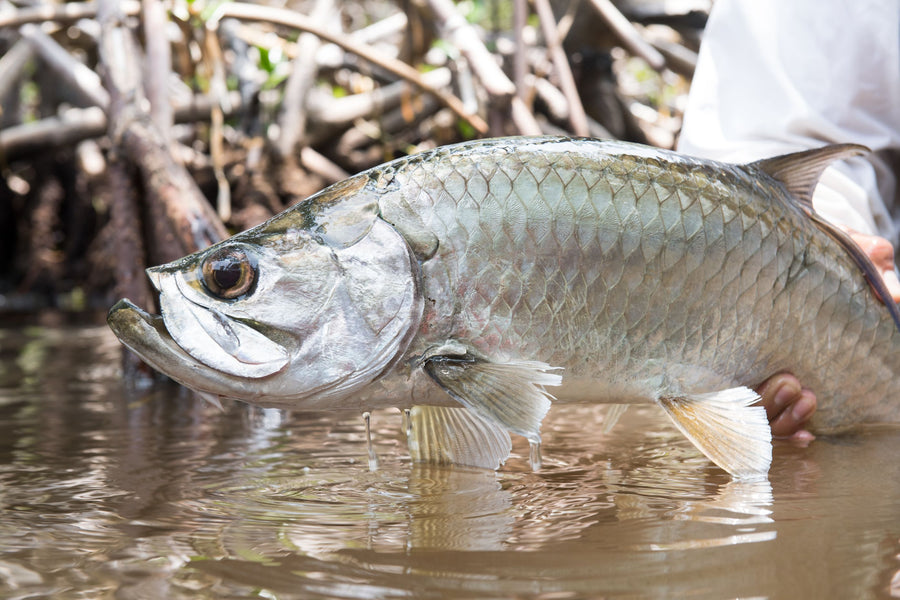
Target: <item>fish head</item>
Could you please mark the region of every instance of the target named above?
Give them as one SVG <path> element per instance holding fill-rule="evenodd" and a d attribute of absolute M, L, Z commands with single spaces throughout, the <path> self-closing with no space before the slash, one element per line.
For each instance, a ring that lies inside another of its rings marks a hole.
<path fill-rule="evenodd" d="M 277 406 L 297 408 L 341 408 L 333 404 L 374 380 L 400 356 L 417 329 L 424 305 L 418 287 L 418 264 L 403 237 L 378 215 L 377 190 L 368 188 L 366 178 L 356 177 L 329 188 L 259 226 L 176 261 L 146 271 L 159 294 L 160 316 L 149 315 L 125 299 L 112 308 L 107 321 L 120 340 L 155 368 L 183 384 L 200 391 Z"/>

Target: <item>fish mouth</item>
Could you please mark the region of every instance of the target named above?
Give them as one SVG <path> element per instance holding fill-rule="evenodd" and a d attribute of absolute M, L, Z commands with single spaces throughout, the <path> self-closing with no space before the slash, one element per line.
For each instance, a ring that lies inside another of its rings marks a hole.
<path fill-rule="evenodd" d="M 217 393 L 220 386 L 215 384 L 213 378 L 205 375 L 210 371 L 209 367 L 200 362 L 186 352 L 177 344 L 168 331 L 161 315 L 152 314 L 142 309 L 126 298 L 119 301 L 109 309 L 106 322 L 121 343 L 137 354 L 144 362 L 178 382 L 191 388 Z M 197 381 L 198 377 L 210 380 L 207 385 Z M 220 373 L 219 380 L 229 378 Z"/>
<path fill-rule="evenodd" d="M 165 326 L 162 316 L 148 313 L 126 298 L 120 300 L 110 308 L 107 317 L 107 324 L 121 342 L 147 362 L 155 366 L 165 358 L 167 363 L 174 354 L 185 361 L 198 362 L 180 348 L 171 336 Z"/>
<path fill-rule="evenodd" d="M 179 346 L 167 329 L 162 316 L 149 313 L 126 298 L 120 300 L 109 309 L 106 322 L 120 342 L 140 357 L 144 362 L 182 385 L 196 391 L 211 393 L 224 397 L 237 398 L 268 406 L 284 408 L 296 408 L 295 406 L 282 403 L 267 395 L 270 401 L 260 403 L 262 394 L 258 388 L 259 384 L 252 381 L 248 384 L 245 380 L 212 368 L 192 356 Z M 314 397 L 344 383 L 348 375 L 337 380 L 304 388 L 306 397 Z"/>

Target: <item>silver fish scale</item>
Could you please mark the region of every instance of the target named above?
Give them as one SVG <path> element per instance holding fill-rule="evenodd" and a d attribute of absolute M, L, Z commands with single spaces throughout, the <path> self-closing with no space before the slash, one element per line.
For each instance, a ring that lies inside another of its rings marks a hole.
<path fill-rule="evenodd" d="M 444 150 L 391 164 L 393 185 L 380 202 L 383 216 L 407 237 L 421 239 L 423 230 L 439 240 L 437 253 L 421 264 L 426 310 L 421 329 L 409 352 L 414 354 L 448 339 L 463 341 L 493 360 L 534 359 L 565 368 L 564 377 L 602 378 L 626 386 L 661 379 L 670 390 L 711 391 L 740 384 L 754 385 L 778 370 L 791 370 L 820 396 L 816 424 L 821 430 L 860 420 L 886 420 L 885 411 L 897 412 L 896 402 L 883 402 L 892 392 L 900 335 L 845 252 L 785 201 L 785 190 L 771 180 L 738 167 L 687 160 L 616 143 L 560 140 L 513 146 L 503 141 L 472 145 L 463 153 Z"/>

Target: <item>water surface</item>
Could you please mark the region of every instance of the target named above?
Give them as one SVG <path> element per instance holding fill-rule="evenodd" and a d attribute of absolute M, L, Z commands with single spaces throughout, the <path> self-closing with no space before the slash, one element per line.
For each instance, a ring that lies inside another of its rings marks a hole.
<path fill-rule="evenodd" d="M 900 596 L 900 429 L 881 428 L 841 437 L 821 438 L 806 449 L 777 443 L 769 482 L 737 483 L 702 457 L 654 408 L 632 409 L 609 434 L 600 433 L 606 407 L 554 406 L 544 425 L 543 468 L 535 473 L 528 468 L 528 445 L 517 441 L 516 453 L 500 472 L 410 465 L 396 410 L 373 414 L 374 444 L 381 463 L 377 471 L 368 470 L 363 420 L 357 416 L 267 411 L 229 402 L 222 412 L 172 385 L 127 391 L 121 382 L 118 344 L 104 326 L 0 327 L 0 598 L 110 598 L 651 598 L 670 597 L 875 598 Z"/>

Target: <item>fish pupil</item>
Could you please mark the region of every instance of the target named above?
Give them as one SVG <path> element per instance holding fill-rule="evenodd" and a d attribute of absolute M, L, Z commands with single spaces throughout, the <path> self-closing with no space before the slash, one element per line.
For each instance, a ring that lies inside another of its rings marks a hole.
<path fill-rule="evenodd" d="M 226 259 L 213 261 L 212 270 L 217 286 L 223 290 L 228 290 L 236 286 L 240 281 L 241 277 L 242 267 L 240 263 L 229 257 Z"/>

